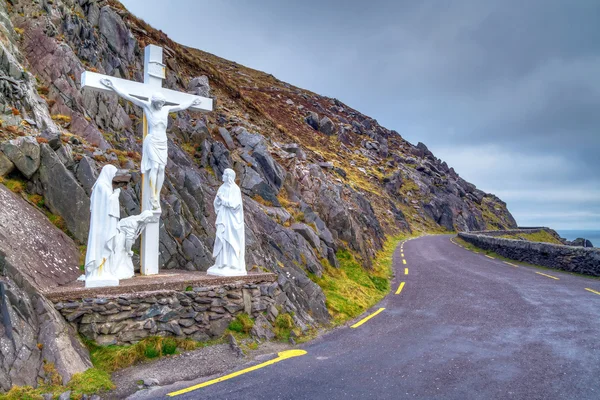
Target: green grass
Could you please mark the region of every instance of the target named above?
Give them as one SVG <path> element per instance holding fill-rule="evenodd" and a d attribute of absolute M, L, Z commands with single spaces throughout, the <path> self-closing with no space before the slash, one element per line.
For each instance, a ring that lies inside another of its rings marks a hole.
<path fill-rule="evenodd" d="M 313 274 L 309 275 L 313 281 L 321 287 L 326 297 L 326 303 L 334 325 L 338 325 L 359 315 L 385 297 L 389 292 L 392 273 L 392 256 L 399 241 L 403 240 L 405 236 L 395 236 L 388 239 L 373 261 L 373 268 L 369 270 L 365 269 L 348 250 L 341 250 L 337 252 L 337 257 L 340 264 L 340 269 L 333 268 L 327 261 L 323 260 L 324 272 L 321 278 Z"/>
<path fill-rule="evenodd" d="M 248 314 L 244 313 L 239 313 L 234 320 L 232 320 L 228 327 L 229 330 L 242 334 L 248 335 L 253 327 L 254 325 L 254 321 Z"/>
<path fill-rule="evenodd" d="M 541 230 L 538 232 L 530 233 L 508 234 L 502 235 L 498 237 L 504 238 L 520 240 L 524 240 L 534 242 L 538 242 L 554 244 L 562 244 L 562 242 L 545 230 Z"/>
<path fill-rule="evenodd" d="M 92 362 L 94 366 L 104 371 L 111 373 L 117 370 L 128 367 L 140 362 L 157 358 L 169 355 L 177 354 L 178 350 L 192 350 L 197 348 L 204 347 L 209 344 L 216 344 L 217 341 L 203 342 L 197 342 L 190 339 L 182 339 L 170 337 L 162 337 L 156 336 L 142 339 L 138 343 L 131 345 L 121 345 L 99 346 L 92 341 L 86 340 L 85 343 L 89 349 Z"/>
<path fill-rule="evenodd" d="M 0 176 L 0 183 L 4 184 L 6 187 L 14 193 L 18 194 L 23 192 L 25 188 L 25 184 L 27 184 L 22 180 L 18 179 L 6 178 L 1 178 Z"/>
<path fill-rule="evenodd" d="M 71 398 L 80 399 L 83 394 L 90 395 L 105 391 L 114 389 L 115 387 L 110 378 L 110 374 L 97 368 L 91 368 L 82 373 L 74 374 L 70 382 L 65 387 L 52 378 L 49 383 L 42 383 L 36 388 L 29 386 L 13 386 L 9 392 L 0 395 L 0 400 L 34 400 L 43 399 L 42 394 L 51 393 L 55 399 L 62 393 L 69 390 L 71 391 Z M 44 371 L 48 376 L 48 370 L 47 366 L 54 368 L 53 364 L 47 363 L 44 367 Z"/>
<path fill-rule="evenodd" d="M 288 341 L 290 337 L 292 331 L 295 326 L 292 314 L 288 313 L 280 313 L 276 318 L 274 322 L 274 332 L 277 339 L 281 340 Z"/>

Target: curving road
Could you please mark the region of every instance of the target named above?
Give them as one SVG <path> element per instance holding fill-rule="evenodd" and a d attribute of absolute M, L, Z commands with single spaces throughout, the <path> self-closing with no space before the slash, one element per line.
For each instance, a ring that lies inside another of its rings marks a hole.
<path fill-rule="evenodd" d="M 600 281 L 531 267 L 515 266 L 468 251 L 452 243 L 449 236 L 427 236 L 406 242 L 394 255 L 395 279 L 392 293 L 361 318 L 382 308 L 386 309 L 356 328 L 341 328 L 301 347 L 307 354 L 282 361 L 209 386 L 171 397 L 177 399 L 538 399 L 600 399 Z M 152 391 L 153 399 L 196 384 L 200 382 L 181 382 Z M 400 293 L 395 294 L 401 282 L 405 282 Z"/>

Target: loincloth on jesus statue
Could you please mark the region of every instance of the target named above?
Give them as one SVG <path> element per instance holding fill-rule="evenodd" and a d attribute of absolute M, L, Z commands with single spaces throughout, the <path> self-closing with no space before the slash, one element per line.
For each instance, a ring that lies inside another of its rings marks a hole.
<path fill-rule="evenodd" d="M 141 172 L 146 173 L 158 165 L 162 166 L 166 166 L 168 158 L 168 143 L 167 138 L 159 138 L 154 135 L 150 134 L 146 136 L 143 142 L 143 149 L 141 167 Z"/>

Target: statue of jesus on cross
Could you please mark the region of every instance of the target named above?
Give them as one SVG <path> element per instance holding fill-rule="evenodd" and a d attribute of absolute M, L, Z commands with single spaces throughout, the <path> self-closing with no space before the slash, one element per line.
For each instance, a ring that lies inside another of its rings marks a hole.
<path fill-rule="evenodd" d="M 169 113 L 189 109 L 196 111 L 207 112 L 212 111 L 213 107 L 212 99 L 168 89 L 162 87 L 162 82 L 166 77 L 166 69 L 162 61 L 162 48 L 154 45 L 148 45 L 144 51 L 144 83 L 109 76 L 90 71 L 83 71 L 81 78 L 81 87 L 97 91 L 115 93 L 124 98 L 143 108 L 144 112 L 144 136 L 141 168 L 142 176 L 142 192 L 141 207 L 142 211 L 151 210 L 154 216 L 153 220 L 148 223 L 142 235 L 141 252 L 141 272 L 145 275 L 157 274 L 159 270 L 159 262 L 160 194 L 163 185 L 168 155 L 167 136 L 166 132 Z"/>
<path fill-rule="evenodd" d="M 193 106 L 199 106 L 203 102 L 199 99 L 193 98 L 186 103 L 173 106 L 165 106 L 166 100 L 164 96 L 159 92 L 155 92 L 149 100 L 142 100 L 136 97 L 130 95 L 116 85 L 109 78 L 105 78 L 100 81 L 103 85 L 112 90 L 125 99 L 130 101 L 143 109 L 148 125 L 148 131 L 146 136 L 143 141 L 143 149 L 141 167 L 141 173 L 149 177 L 149 183 L 151 191 L 150 201 L 153 209 L 160 209 L 160 203 L 159 197 L 164 181 L 164 174 L 168 156 L 167 137 L 166 132 L 169 113 L 185 110 Z"/>

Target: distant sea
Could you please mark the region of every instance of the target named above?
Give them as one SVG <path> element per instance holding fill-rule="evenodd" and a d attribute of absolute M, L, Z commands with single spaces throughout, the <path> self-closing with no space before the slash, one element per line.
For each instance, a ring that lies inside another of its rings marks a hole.
<path fill-rule="evenodd" d="M 600 230 L 557 230 L 558 234 L 562 237 L 570 241 L 574 240 L 577 238 L 583 238 L 591 241 L 595 247 L 600 247 Z"/>

